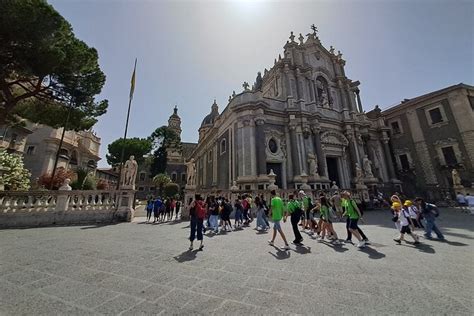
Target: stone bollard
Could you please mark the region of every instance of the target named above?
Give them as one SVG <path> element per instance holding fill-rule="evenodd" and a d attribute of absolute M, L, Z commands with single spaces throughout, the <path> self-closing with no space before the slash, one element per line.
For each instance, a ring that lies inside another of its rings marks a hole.
<path fill-rule="evenodd" d="M 67 194 L 61 194 L 57 196 L 57 201 L 55 210 L 58 211 L 67 211 L 69 206 L 69 195 Z M 67 178 L 59 189 L 59 191 L 71 191 L 72 189 L 70 185 L 69 184 L 71 180 Z"/>

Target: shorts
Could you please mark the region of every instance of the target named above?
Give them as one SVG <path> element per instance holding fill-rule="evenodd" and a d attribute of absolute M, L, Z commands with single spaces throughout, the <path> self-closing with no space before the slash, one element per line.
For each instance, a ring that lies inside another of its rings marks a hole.
<path fill-rule="evenodd" d="M 273 224 L 274 224 L 273 229 L 276 230 L 280 230 L 281 228 L 281 227 L 279 219 L 278 221 L 274 221 Z"/>
<path fill-rule="evenodd" d="M 405 226 L 402 226 L 401 230 L 399 231 L 403 234 L 407 233 L 410 234 L 411 234 L 411 230 L 409 225 Z"/>
<path fill-rule="evenodd" d="M 349 219 L 349 229 L 357 230 L 358 228 L 358 224 L 357 226 L 358 220 L 359 219 Z"/>

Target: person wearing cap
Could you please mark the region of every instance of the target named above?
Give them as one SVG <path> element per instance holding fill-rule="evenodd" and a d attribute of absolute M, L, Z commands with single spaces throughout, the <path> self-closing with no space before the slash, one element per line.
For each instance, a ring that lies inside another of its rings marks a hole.
<path fill-rule="evenodd" d="M 298 224 L 301 218 L 303 212 L 301 208 L 301 203 L 297 200 L 294 198 L 294 194 L 290 194 L 289 197 L 289 201 L 287 207 L 288 211 L 290 214 L 291 222 L 293 230 L 295 237 L 293 244 L 298 245 L 302 244 L 303 239 L 300 232 L 298 228 Z"/>
<path fill-rule="evenodd" d="M 410 228 L 410 221 L 409 223 L 410 216 L 408 210 L 408 208 L 402 208 L 402 207 L 401 203 L 397 202 L 393 202 L 392 206 L 395 213 L 398 217 L 398 221 L 400 222 L 400 235 L 396 238 L 393 240 L 399 244 L 401 244 L 401 241 L 404 241 L 404 236 L 406 233 L 410 235 L 414 240 L 415 245 L 419 244 L 418 236 L 413 233 Z"/>
<path fill-rule="evenodd" d="M 409 220 L 412 231 L 416 230 L 414 229 L 416 228 L 420 228 L 420 226 L 418 222 L 418 211 L 416 207 L 417 206 L 414 206 L 411 200 L 406 200 L 403 204 L 403 208 L 408 212 L 409 216 Z"/>

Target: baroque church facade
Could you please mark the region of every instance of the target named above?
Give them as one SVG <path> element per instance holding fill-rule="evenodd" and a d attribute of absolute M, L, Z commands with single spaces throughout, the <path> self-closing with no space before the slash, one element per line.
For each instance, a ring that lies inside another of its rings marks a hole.
<path fill-rule="evenodd" d="M 220 113 L 217 103 L 212 104 L 211 111 L 204 119 L 199 130 L 199 142 L 192 155 L 195 166 L 195 187 L 197 192 L 225 192 L 230 190 L 246 192 L 268 189 L 271 170 L 276 176 L 276 185 L 283 190 L 303 189 L 312 190 L 327 190 L 335 184 L 340 188 L 355 188 L 357 184 L 373 188 L 386 188 L 392 190 L 399 182 L 396 178 L 389 146 L 389 128 L 385 126 L 383 118 L 369 118 L 363 111 L 358 87 L 360 82 L 349 79 L 345 73 L 345 62 L 340 52 L 336 53 L 331 45 L 329 51 L 321 44 L 315 27 L 306 39 L 300 34 L 296 40 L 293 31 L 284 47 L 284 56 L 279 55 L 270 69 L 258 74 L 254 85 L 250 88 L 246 81 L 243 85 L 244 90 L 238 94 L 234 92 L 224 110 Z"/>

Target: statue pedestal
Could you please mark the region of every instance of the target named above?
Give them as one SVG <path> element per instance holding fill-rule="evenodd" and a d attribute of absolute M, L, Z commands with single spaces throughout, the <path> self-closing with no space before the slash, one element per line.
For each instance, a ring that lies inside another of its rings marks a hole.
<path fill-rule="evenodd" d="M 189 220 L 190 218 L 189 209 L 189 205 L 192 200 L 193 202 L 196 192 L 196 186 L 194 185 L 186 184 L 184 191 L 184 199 L 183 204 L 181 210 L 181 219 L 184 220 Z"/>
<path fill-rule="evenodd" d="M 369 201 L 369 197 L 368 188 L 364 183 L 358 182 L 360 183 L 356 183 L 355 186 L 357 194 L 365 201 Z"/>
<path fill-rule="evenodd" d="M 134 209 L 134 204 L 135 190 L 125 190 L 120 193 L 120 194 L 118 198 L 118 206 L 117 211 L 115 215 L 116 219 L 120 221 L 126 221 L 130 222 L 133 219 L 135 210 Z"/>
<path fill-rule="evenodd" d="M 379 180 L 377 178 L 373 177 L 369 177 L 364 179 L 364 183 L 370 185 L 378 184 L 379 182 Z"/>
<path fill-rule="evenodd" d="M 120 188 L 124 190 L 135 190 L 135 184 L 131 184 L 129 185 L 121 185 L 121 187 Z"/>
<path fill-rule="evenodd" d="M 462 185 L 454 185 L 453 188 L 455 194 L 459 193 L 457 192 L 464 194 L 462 195 L 466 195 L 467 191 L 465 187 Z"/>

